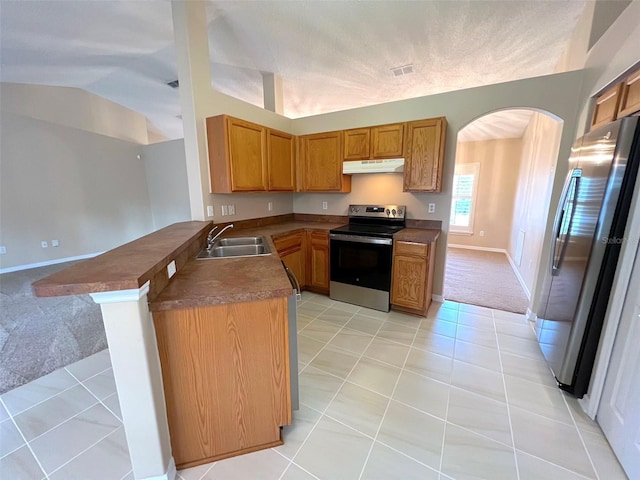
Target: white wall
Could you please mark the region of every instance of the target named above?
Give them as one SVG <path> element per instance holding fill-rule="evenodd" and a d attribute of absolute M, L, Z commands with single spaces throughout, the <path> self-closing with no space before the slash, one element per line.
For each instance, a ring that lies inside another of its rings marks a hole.
<path fill-rule="evenodd" d="M 191 218 L 186 167 L 186 163 L 183 138 L 141 147 L 145 167 L 147 186 L 148 190 L 154 231 L 177 222 L 189 221 Z"/>
<path fill-rule="evenodd" d="M 521 167 L 517 181 L 517 185 L 508 250 L 529 293 L 533 291 L 537 276 L 543 247 L 548 216 L 553 220 L 554 212 L 550 202 L 562 129 L 562 123 L 536 112 L 532 117 L 522 139 L 522 152 Z M 518 256 L 518 242 L 521 231 L 523 235 L 522 254 Z M 566 173 L 566 161 L 564 166 L 558 170 Z"/>
<path fill-rule="evenodd" d="M 104 251 L 149 233 L 152 229 L 150 205 L 146 185 L 144 162 L 136 157 L 142 152 L 139 145 L 101 135 L 8 112 L 1 111 L 0 145 L 1 167 L 0 182 L 0 244 L 6 247 L 8 253 L 0 256 L 0 268 L 4 269 Z M 40 242 L 46 240 L 50 244 L 52 239 L 60 240 L 60 247 L 41 248 Z"/>

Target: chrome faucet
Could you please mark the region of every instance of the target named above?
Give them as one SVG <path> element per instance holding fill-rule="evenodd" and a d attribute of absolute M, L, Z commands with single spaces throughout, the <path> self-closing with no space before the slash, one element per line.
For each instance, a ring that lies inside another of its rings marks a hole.
<path fill-rule="evenodd" d="M 215 227 L 209 232 L 208 236 L 208 240 L 207 250 L 211 250 L 212 247 L 216 239 L 226 231 L 234 226 L 233 224 L 229 224 L 219 231 L 216 235 L 212 236 L 214 231 L 217 229 L 217 226 Z"/>

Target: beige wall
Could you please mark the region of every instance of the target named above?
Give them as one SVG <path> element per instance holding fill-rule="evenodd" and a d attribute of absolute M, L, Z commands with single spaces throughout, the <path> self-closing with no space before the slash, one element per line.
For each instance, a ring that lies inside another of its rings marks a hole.
<path fill-rule="evenodd" d="M 143 145 L 148 143 L 146 119 L 142 114 L 133 111 L 120 105 L 77 88 L 47 86 L 6 83 L 0 83 L 0 93 L 1 111 L 14 113 L 64 126 L 99 134 Z"/>
<path fill-rule="evenodd" d="M 142 147 L 142 157 L 144 161 L 147 187 L 148 191 L 154 231 L 177 222 L 186 221 L 191 219 L 184 147 L 184 143 L 182 139 L 148 145 Z"/>
<path fill-rule="evenodd" d="M 0 244 L 6 247 L 7 253 L 0 256 L 0 268 L 5 269 L 13 267 L 96 253 L 110 249 L 146 234 L 152 230 L 150 205 L 146 185 L 144 162 L 136 157 L 142 152 L 139 145 L 101 135 L 8 112 L 1 111 L 0 146 L 1 165 L 0 180 Z M 60 247 L 50 246 L 53 239 L 59 240 Z M 44 240 L 50 243 L 45 250 L 39 245 Z"/>
<path fill-rule="evenodd" d="M 502 139 L 472 142 L 461 142 L 457 143 L 456 164 L 479 163 L 480 167 L 473 231 L 472 235 L 450 233 L 449 243 L 453 244 L 486 248 L 506 249 L 508 245 L 511 231 L 511 221 L 519 171 L 522 148 L 522 140 L 517 139 Z M 480 236 L 483 231 L 485 236 Z"/>
<path fill-rule="evenodd" d="M 562 123 L 536 112 L 530 122 L 522 138 L 522 157 L 513 209 L 512 227 L 508 241 L 508 252 L 514 262 L 519 273 L 527 288 L 529 298 L 535 284 L 542 254 L 548 217 L 553 217 L 555 213 L 554 208 L 550 203 L 552 188 L 555 174 L 562 129 Z M 518 249 L 519 235 L 522 244 L 520 256 Z"/>

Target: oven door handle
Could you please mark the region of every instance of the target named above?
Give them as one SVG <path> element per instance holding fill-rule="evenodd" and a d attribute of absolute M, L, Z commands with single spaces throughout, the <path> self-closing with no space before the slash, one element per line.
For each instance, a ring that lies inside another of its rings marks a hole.
<path fill-rule="evenodd" d="M 338 234 L 330 233 L 330 239 L 337 240 L 359 243 L 371 244 L 386 245 L 392 245 L 393 240 L 390 238 L 366 237 L 367 236 L 350 235 Z"/>

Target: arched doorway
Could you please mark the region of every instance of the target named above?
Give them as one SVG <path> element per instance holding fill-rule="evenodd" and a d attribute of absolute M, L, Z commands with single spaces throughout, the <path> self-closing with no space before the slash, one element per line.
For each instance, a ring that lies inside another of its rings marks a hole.
<path fill-rule="evenodd" d="M 551 114 L 530 109 L 510 109 L 490 113 L 474 120 L 458 132 L 445 272 L 444 295 L 446 300 L 519 313 L 526 313 L 534 290 L 545 231 L 563 124 L 561 120 Z"/>

